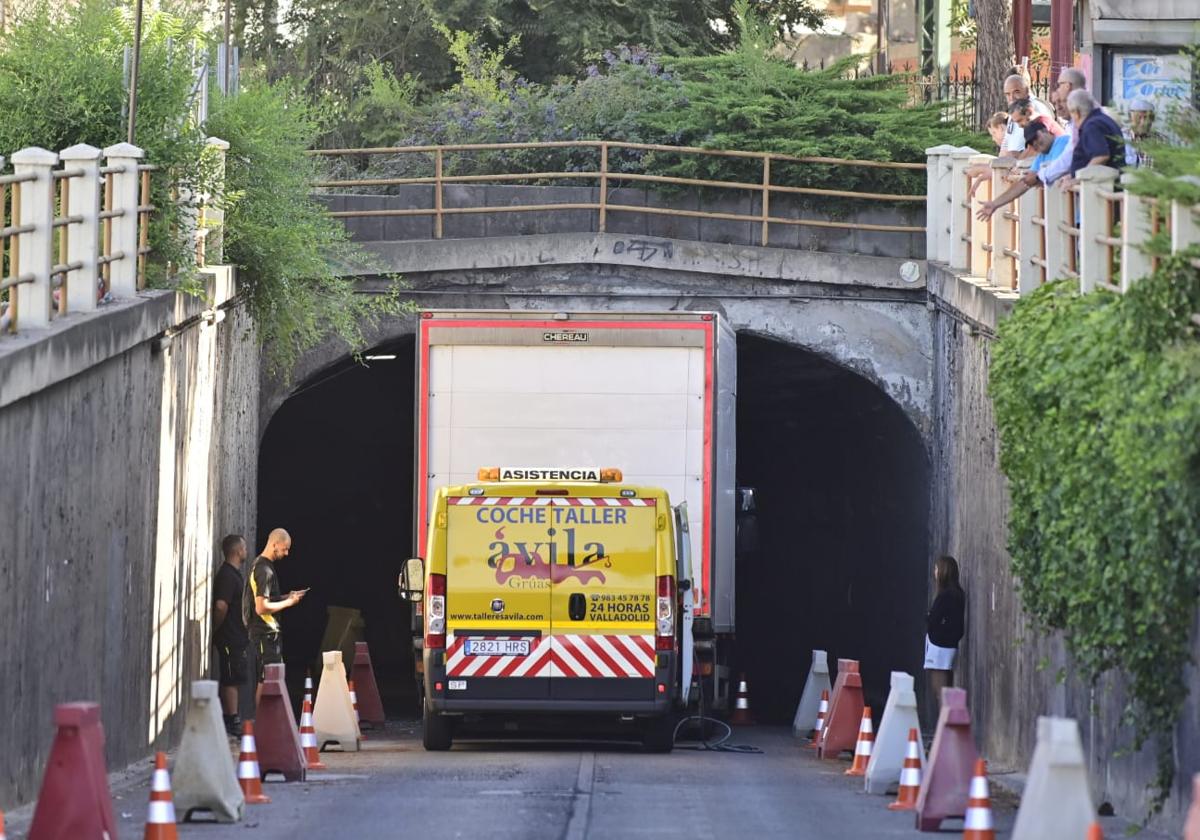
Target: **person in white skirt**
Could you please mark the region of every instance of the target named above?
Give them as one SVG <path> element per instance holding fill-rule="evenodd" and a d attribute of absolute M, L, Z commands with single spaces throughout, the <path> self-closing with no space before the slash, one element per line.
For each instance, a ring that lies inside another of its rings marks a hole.
<path fill-rule="evenodd" d="M 959 583 L 959 569 L 957 561 L 949 555 L 941 555 L 934 563 L 933 576 L 936 595 L 926 618 L 926 631 L 924 668 L 928 674 L 934 701 L 934 709 L 940 709 L 941 689 L 953 685 L 953 671 L 958 645 L 964 634 L 965 594 Z"/>

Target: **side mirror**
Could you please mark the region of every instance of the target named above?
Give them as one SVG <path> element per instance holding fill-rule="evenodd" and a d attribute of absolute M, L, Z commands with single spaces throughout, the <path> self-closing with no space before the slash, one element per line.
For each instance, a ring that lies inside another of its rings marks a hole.
<path fill-rule="evenodd" d="M 424 566 L 422 558 L 413 558 L 406 561 L 400 575 L 399 583 L 400 598 L 411 601 L 420 601 L 423 593 L 424 575 Z"/>

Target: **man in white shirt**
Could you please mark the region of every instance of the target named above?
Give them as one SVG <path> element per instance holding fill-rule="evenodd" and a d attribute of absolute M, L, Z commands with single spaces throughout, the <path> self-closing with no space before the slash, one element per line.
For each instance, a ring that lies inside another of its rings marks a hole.
<path fill-rule="evenodd" d="M 1050 107 L 1040 100 L 1030 95 L 1029 85 L 1023 76 L 1015 74 L 1006 78 L 1004 84 L 1004 93 L 1009 107 L 1019 100 L 1030 99 L 1034 118 L 1043 116 L 1050 120 L 1054 119 L 1054 113 Z M 1019 157 L 1025 150 L 1024 129 L 1013 121 L 1010 115 L 1000 153 L 1001 157 Z"/>

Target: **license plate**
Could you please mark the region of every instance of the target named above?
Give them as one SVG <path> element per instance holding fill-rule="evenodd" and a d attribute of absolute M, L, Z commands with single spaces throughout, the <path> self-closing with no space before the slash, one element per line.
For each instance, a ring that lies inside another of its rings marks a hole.
<path fill-rule="evenodd" d="M 465 655 L 471 656 L 475 655 L 498 656 L 525 656 L 529 655 L 530 643 L 528 639 L 509 640 L 487 639 L 469 639 L 465 642 L 464 651 Z"/>

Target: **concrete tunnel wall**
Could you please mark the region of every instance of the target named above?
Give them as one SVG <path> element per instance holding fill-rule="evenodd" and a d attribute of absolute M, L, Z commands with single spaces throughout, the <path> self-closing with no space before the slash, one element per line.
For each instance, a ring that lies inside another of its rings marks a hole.
<path fill-rule="evenodd" d="M 52 714 L 56 703 L 80 700 L 100 701 L 108 768 L 117 769 L 177 742 L 190 681 L 209 676 L 209 583 L 219 557 L 218 540 L 228 531 L 240 531 L 253 541 L 258 351 L 245 308 L 235 305 L 215 327 L 197 319 L 204 301 L 168 292 L 148 292 L 131 301 L 111 304 L 94 315 L 69 316 L 50 329 L 0 340 L 0 464 L 0 639 L 5 640 L 0 662 L 0 739 L 6 759 L 0 765 L 0 808 L 7 809 L 36 798 L 54 733 Z M 166 349 L 156 348 L 155 337 L 172 328 L 180 328 Z"/>
<path fill-rule="evenodd" d="M 1117 814 L 1136 821 L 1145 817 L 1146 792 L 1156 772 L 1153 748 L 1130 754 L 1131 731 L 1120 722 L 1124 699 L 1122 681 L 1116 676 L 1103 677 L 1094 688 L 1076 678 L 1061 635 L 1034 635 L 1022 608 L 1007 549 L 1008 498 L 1005 478 L 998 467 L 999 443 L 988 387 L 988 367 L 996 325 L 1008 312 L 1012 304 L 940 267 L 930 265 L 930 292 L 940 305 L 933 321 L 935 394 L 931 522 L 932 551 L 950 553 L 958 559 L 967 596 L 966 630 L 955 682 L 967 689 L 976 740 L 994 772 L 1025 772 L 1035 747 L 1038 715 L 1069 716 L 1079 721 L 1094 803 L 1112 803 Z M 1200 672 L 1193 665 L 1186 672 L 1187 696 L 1176 731 L 1169 733 L 1177 764 L 1174 791 L 1163 813 L 1150 826 L 1178 836 L 1191 796 L 1191 775 L 1200 771 Z M 1200 661 L 1200 637 L 1192 626 L 1192 661 Z M 1055 677 L 1061 668 L 1068 676 L 1062 683 Z"/>

